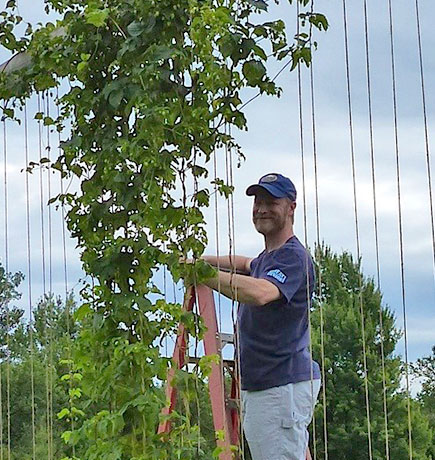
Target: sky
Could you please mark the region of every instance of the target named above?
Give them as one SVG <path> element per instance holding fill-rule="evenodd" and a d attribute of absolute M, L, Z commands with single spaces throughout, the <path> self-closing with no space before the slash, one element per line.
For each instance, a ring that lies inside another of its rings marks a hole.
<path fill-rule="evenodd" d="M 429 354 L 435 341 L 435 285 L 425 143 L 414 1 L 394 0 L 393 9 L 401 192 L 403 224 L 403 250 L 409 355 L 411 360 Z M 297 72 L 284 71 L 276 81 L 284 89 L 281 98 L 259 97 L 246 106 L 249 131 L 234 133 L 246 157 L 241 167 L 234 169 L 235 248 L 237 253 L 253 257 L 263 249 L 263 241 L 251 224 L 251 199 L 245 195 L 246 187 L 268 172 L 279 172 L 293 178 L 299 195 L 295 226 L 296 234 L 305 243 L 303 196 L 306 196 L 307 243 L 311 248 L 316 241 L 315 192 L 309 70 L 302 68 L 302 112 L 305 167 L 305 189 L 302 182 Z M 342 0 L 318 0 L 315 9 L 326 14 L 330 24 L 328 32 L 315 32 L 318 47 L 313 56 L 320 229 L 320 238 L 334 250 L 356 253 L 356 244 L 344 43 Z M 398 229 L 398 209 L 390 44 L 387 0 L 368 2 L 372 104 L 380 261 L 380 281 L 384 301 L 396 314 L 398 327 L 403 328 L 403 310 Z M 25 166 L 24 128 L 8 124 L 6 132 L 6 172 L 8 203 L 8 271 L 21 271 L 27 276 L 22 285 L 23 297 L 18 304 L 29 311 L 29 293 L 34 304 L 43 293 L 41 220 L 39 172 L 29 175 L 31 247 L 30 293 L 27 250 Z M 360 245 L 364 274 L 376 278 L 376 267 L 367 93 L 363 0 L 347 2 L 350 78 Z M 46 289 L 52 284 L 53 291 L 61 295 L 65 292 L 62 229 L 63 222 L 60 212 L 43 207 Z M 429 0 L 419 0 L 420 9 L 426 101 L 430 143 L 435 129 L 435 79 L 431 77 L 435 69 L 435 33 L 431 19 L 435 13 L 435 5 Z M 78 293 L 83 276 L 74 240 L 66 238 L 68 289 Z M 295 8 L 282 1 L 278 6 L 271 2 L 269 12 L 257 21 L 280 18 L 286 20 L 289 38 L 295 33 Z M 227 202 L 219 198 L 218 205 L 219 246 L 220 254 L 229 251 Z M 19 3 L 21 15 L 30 22 L 46 21 L 41 0 Z M 5 186 L 0 190 L 0 258 L 5 265 Z M 38 125 L 31 121 L 29 128 L 29 160 L 36 161 L 39 155 Z M 216 253 L 216 225 L 213 206 L 206 213 L 210 243 L 207 253 Z M 43 200 L 48 200 L 49 177 L 52 196 L 59 191 L 59 177 L 43 170 Z M 231 330 L 230 305 L 222 303 L 222 329 Z M 45 153 L 49 144 L 54 157 L 57 147 L 57 136 L 46 137 L 45 132 L 41 147 Z M 224 175 L 225 161 L 223 152 L 217 152 L 218 170 Z M 269 73 L 274 76 L 284 64 L 270 62 Z M 4 182 L 4 148 L 0 160 L 0 172 Z M 180 302 L 183 290 L 177 285 L 174 295 Z M 9 57 L 7 51 L 0 50 L 1 63 Z M 247 100 L 255 93 L 244 91 L 242 99 Z M 51 244 L 49 244 L 49 217 L 52 223 Z M 403 340 L 396 351 L 403 354 Z M 28 113 L 37 107 L 33 99 Z"/>

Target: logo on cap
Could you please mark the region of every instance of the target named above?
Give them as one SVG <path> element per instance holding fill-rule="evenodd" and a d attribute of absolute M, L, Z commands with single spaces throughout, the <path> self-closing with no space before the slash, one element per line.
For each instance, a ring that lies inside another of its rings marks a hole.
<path fill-rule="evenodd" d="M 273 174 L 269 174 L 261 178 L 260 182 L 264 182 L 269 183 L 274 182 L 278 179 L 277 175 Z"/>

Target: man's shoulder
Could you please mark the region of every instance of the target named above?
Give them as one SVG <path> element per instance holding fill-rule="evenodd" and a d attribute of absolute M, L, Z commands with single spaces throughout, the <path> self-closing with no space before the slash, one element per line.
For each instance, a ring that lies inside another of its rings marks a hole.
<path fill-rule="evenodd" d="M 307 264 L 310 269 L 314 268 L 313 267 L 313 260 L 311 255 L 309 251 L 300 241 L 296 236 L 294 236 L 288 240 L 285 244 L 278 249 L 275 255 L 276 260 L 284 263 L 287 261 L 300 267 L 307 267 Z"/>
<path fill-rule="evenodd" d="M 291 256 L 300 258 L 304 258 L 309 253 L 305 247 L 299 240 L 296 236 L 293 236 L 283 245 L 274 252 L 278 256 Z"/>
<path fill-rule="evenodd" d="M 270 264 L 285 265 L 299 266 L 302 267 L 306 266 L 307 261 L 313 262 L 309 253 L 296 236 L 293 236 L 280 247 L 272 251 L 268 252 L 264 250 L 255 258 L 251 262 L 251 273 L 261 271 L 268 267 Z"/>

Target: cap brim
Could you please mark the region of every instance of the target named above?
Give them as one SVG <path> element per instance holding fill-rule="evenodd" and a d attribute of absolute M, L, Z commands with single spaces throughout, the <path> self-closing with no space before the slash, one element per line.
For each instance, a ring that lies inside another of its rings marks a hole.
<path fill-rule="evenodd" d="M 255 184 L 250 186 L 249 186 L 246 191 L 246 195 L 250 196 L 254 196 L 259 191 L 266 191 L 270 194 L 276 198 L 283 198 L 287 196 L 288 195 L 284 194 L 271 184 Z"/>

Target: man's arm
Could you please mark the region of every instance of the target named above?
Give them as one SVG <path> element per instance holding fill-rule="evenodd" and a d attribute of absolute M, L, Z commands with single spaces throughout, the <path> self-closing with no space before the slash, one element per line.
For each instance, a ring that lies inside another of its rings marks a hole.
<path fill-rule="evenodd" d="M 250 272 L 250 264 L 253 259 L 244 256 L 234 255 L 227 255 L 218 257 L 216 256 L 206 255 L 201 258 L 211 265 L 215 267 L 219 267 L 220 269 L 229 270 L 233 269 L 238 272 L 249 274 Z"/>
<path fill-rule="evenodd" d="M 218 291 L 227 297 L 234 300 L 252 305 L 259 306 L 265 305 L 280 298 L 281 294 L 278 288 L 272 283 L 264 279 L 256 278 L 239 274 L 233 274 L 219 271 L 216 277 L 210 279 L 203 283 L 211 288 Z"/>

